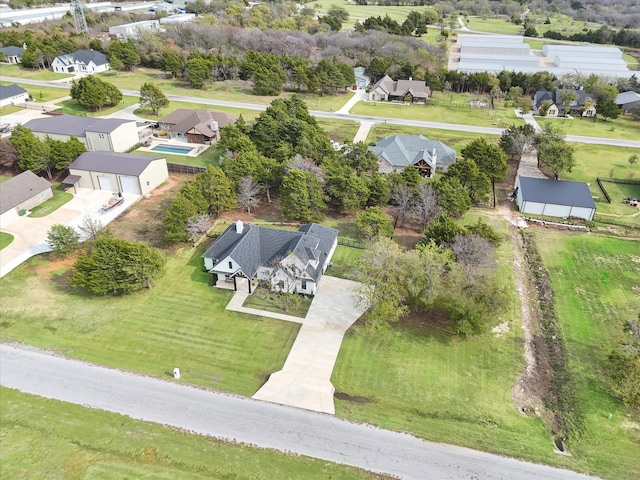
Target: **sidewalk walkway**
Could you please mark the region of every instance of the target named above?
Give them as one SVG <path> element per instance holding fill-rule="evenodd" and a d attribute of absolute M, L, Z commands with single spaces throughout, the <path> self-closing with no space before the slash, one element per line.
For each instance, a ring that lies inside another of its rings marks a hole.
<path fill-rule="evenodd" d="M 362 90 L 357 90 L 354 95 L 335 113 L 348 115 L 353 107 L 357 102 L 366 100 L 368 98 L 366 91 Z"/>
<path fill-rule="evenodd" d="M 303 324 L 282 369 L 270 375 L 269 379 L 256 393 L 252 398 L 279 404 L 332 414 L 336 413 L 333 400 L 335 389 L 330 380 L 345 332 L 362 314 L 363 310 L 355 305 L 351 295 L 359 283 L 328 276 L 324 276 L 305 319 L 242 307 L 242 304 L 249 294 L 245 292 L 237 292 L 229 303 L 227 309 L 290 321 Z"/>

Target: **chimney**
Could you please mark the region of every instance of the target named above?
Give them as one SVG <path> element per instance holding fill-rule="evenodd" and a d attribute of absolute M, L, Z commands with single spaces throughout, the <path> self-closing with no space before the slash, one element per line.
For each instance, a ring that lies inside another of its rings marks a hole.
<path fill-rule="evenodd" d="M 437 164 L 437 154 L 436 149 L 434 146 L 431 153 L 431 157 L 433 168 L 432 177 L 435 177 L 435 175 Z"/>
<path fill-rule="evenodd" d="M 217 121 L 216 120 L 212 120 L 210 123 L 210 127 L 211 131 L 216 132 L 219 130 L 219 125 Z"/>
<path fill-rule="evenodd" d="M 236 223 L 236 231 L 238 234 L 242 234 L 243 232 L 243 223 L 241 220 L 237 220 Z"/>

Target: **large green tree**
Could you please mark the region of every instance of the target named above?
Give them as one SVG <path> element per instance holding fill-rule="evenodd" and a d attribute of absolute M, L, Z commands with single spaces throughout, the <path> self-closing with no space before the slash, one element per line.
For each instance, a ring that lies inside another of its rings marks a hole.
<path fill-rule="evenodd" d="M 143 243 L 137 243 L 113 237 L 99 237 L 84 251 L 80 254 L 73 268 L 71 283 L 76 287 L 87 289 L 96 295 L 117 294 L 124 294 L 145 288 L 151 288 L 153 282 L 165 272 L 166 258 L 161 251 Z"/>
<path fill-rule="evenodd" d="M 483 138 L 478 138 L 464 147 L 461 152 L 464 157 L 474 161 L 478 166 L 480 172 L 486 175 L 491 181 L 493 196 L 493 206 L 496 202 L 495 189 L 495 182 L 503 179 L 507 172 L 508 167 L 506 154 L 497 146 L 489 143 Z"/>
<path fill-rule="evenodd" d="M 149 82 L 143 84 L 140 90 L 140 99 L 139 103 L 141 107 L 150 107 L 154 115 L 159 115 L 159 109 L 168 105 L 169 105 L 169 101 L 156 84 Z"/>
<path fill-rule="evenodd" d="M 51 247 L 54 252 L 65 254 L 74 251 L 78 247 L 80 240 L 80 234 L 72 227 L 60 224 L 54 224 L 48 232 L 47 235 L 47 242 Z"/>
<path fill-rule="evenodd" d="M 576 162 L 574 155 L 574 150 L 573 146 L 566 142 L 561 131 L 549 123 L 543 127 L 543 133 L 536 135 L 535 140 L 539 165 L 549 167 L 554 175 L 557 180 L 562 172 L 571 172 L 571 171 Z"/>
<path fill-rule="evenodd" d="M 82 106 L 92 111 L 100 110 L 105 106 L 110 106 L 115 105 L 122 100 L 122 93 L 116 86 L 108 82 L 103 81 L 95 75 L 91 75 L 74 81 L 73 80 L 70 91 L 71 97 L 77 101 Z"/>
<path fill-rule="evenodd" d="M 129 39 L 125 41 L 113 40 L 109 46 L 108 53 L 109 60 L 111 60 L 115 57 L 122 63 L 124 70 L 131 71 L 139 64 L 141 60 L 138 47 L 133 40 Z"/>
<path fill-rule="evenodd" d="M 45 143 L 48 150 L 49 162 L 52 165 L 58 170 L 63 170 L 67 168 L 71 162 L 83 153 L 87 151 L 85 144 L 80 141 L 77 137 L 72 135 L 66 142 L 60 140 L 56 140 L 48 136 L 45 139 Z"/>
<path fill-rule="evenodd" d="M 391 237 L 393 234 L 393 225 L 391 217 L 385 214 L 383 210 L 379 207 L 368 207 L 356 216 L 356 226 L 366 239 L 370 240 L 381 236 L 386 237 Z"/>
<path fill-rule="evenodd" d="M 233 181 L 227 177 L 221 168 L 208 165 L 206 171 L 197 175 L 194 182 L 195 186 L 201 193 L 204 200 L 208 206 L 209 213 L 217 217 L 221 212 L 237 208 L 237 200 Z"/>
<path fill-rule="evenodd" d="M 34 133 L 28 128 L 22 125 L 17 125 L 13 130 L 10 140 L 18 155 L 18 167 L 22 170 L 30 170 L 35 173 L 39 173 L 45 170 L 48 174 L 49 178 L 52 178 L 52 165 L 48 154 L 48 150 L 46 144 L 36 137 Z"/>
<path fill-rule="evenodd" d="M 284 177 L 280 189 L 280 200 L 282 207 L 282 212 L 283 216 L 305 222 L 315 221 L 320 220 L 323 216 L 323 211 L 326 206 L 323 195 L 321 181 L 308 171 L 304 172 L 296 169 L 291 169 Z"/>

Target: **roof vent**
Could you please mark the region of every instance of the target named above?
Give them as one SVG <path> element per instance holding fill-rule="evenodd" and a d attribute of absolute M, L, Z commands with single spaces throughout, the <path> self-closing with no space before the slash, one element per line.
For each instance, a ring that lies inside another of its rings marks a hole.
<path fill-rule="evenodd" d="M 243 223 L 241 220 L 237 220 L 236 223 L 236 231 L 238 234 L 242 234 L 243 232 Z"/>

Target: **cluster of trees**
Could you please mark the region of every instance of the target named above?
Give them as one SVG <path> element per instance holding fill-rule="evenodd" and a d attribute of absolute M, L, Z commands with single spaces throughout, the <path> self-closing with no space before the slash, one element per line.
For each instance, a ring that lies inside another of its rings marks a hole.
<path fill-rule="evenodd" d="M 608 358 L 608 364 L 612 377 L 614 393 L 622 399 L 625 404 L 632 406 L 636 408 L 640 408 L 640 314 L 636 321 L 629 321 L 624 324 L 623 330 L 623 334 L 616 347 L 613 349 Z"/>
<path fill-rule="evenodd" d="M 411 11 L 404 20 L 400 22 L 392 20 L 388 15 L 366 18 L 362 23 L 357 21 L 354 27 L 355 31 L 360 32 L 367 30 L 378 30 L 385 31 L 390 34 L 404 36 L 409 36 L 414 35 L 419 37 L 427 32 L 427 25 L 432 24 L 437 24 L 440 20 L 438 12 L 431 7 L 422 11 Z"/>
<path fill-rule="evenodd" d="M 543 132 L 535 136 L 534 140 L 534 144 L 537 150 L 538 166 L 547 166 L 552 172 L 556 180 L 562 172 L 570 172 L 577 162 L 574 156 L 574 147 L 564 140 L 564 133 L 557 127 L 551 124 L 548 124 L 543 127 Z"/>
<path fill-rule="evenodd" d="M 30 170 L 35 173 L 46 172 L 49 178 L 52 178 L 52 172 L 56 170 L 60 171 L 66 169 L 73 160 L 86 151 L 86 146 L 73 135 L 65 142 L 46 136 L 44 140 L 40 140 L 32 131 L 22 125 L 18 125 L 14 129 L 10 138 L 1 140 L 0 154 L 2 166 L 10 168 L 16 166 L 23 171 Z"/>
<path fill-rule="evenodd" d="M 82 106 L 91 111 L 101 110 L 102 108 L 116 105 L 122 101 L 123 96 L 121 91 L 113 84 L 105 81 L 94 75 L 90 75 L 77 80 L 73 80 L 70 91 L 71 97 L 77 101 Z"/>
<path fill-rule="evenodd" d="M 612 44 L 636 48 L 640 47 L 640 33 L 626 28 L 618 30 L 614 30 L 603 24 L 600 28 L 593 30 L 587 30 L 583 32 L 565 35 L 561 32 L 551 30 L 545 31 L 542 37 L 557 40 L 567 40 L 600 44 Z"/>
<path fill-rule="evenodd" d="M 186 182 L 173 200 L 164 219 L 165 233 L 165 240 L 169 242 L 181 242 L 194 239 L 205 233 L 211 227 L 207 218 L 219 216 L 221 212 L 237 208 L 237 202 L 234 184 L 219 167 L 209 165 L 205 172 L 196 175 L 193 181 Z"/>
<path fill-rule="evenodd" d="M 167 259 L 161 251 L 144 243 L 133 242 L 113 237 L 109 231 L 103 228 L 100 222 L 87 215 L 77 230 L 69 226 L 58 224 L 52 226 L 47 235 L 47 240 L 53 251 L 62 254 L 74 253 L 81 248 L 73 268 L 71 283 L 75 287 L 84 289 L 98 295 L 117 295 L 130 293 L 145 288 L 151 288 L 152 282 L 164 274 Z"/>

